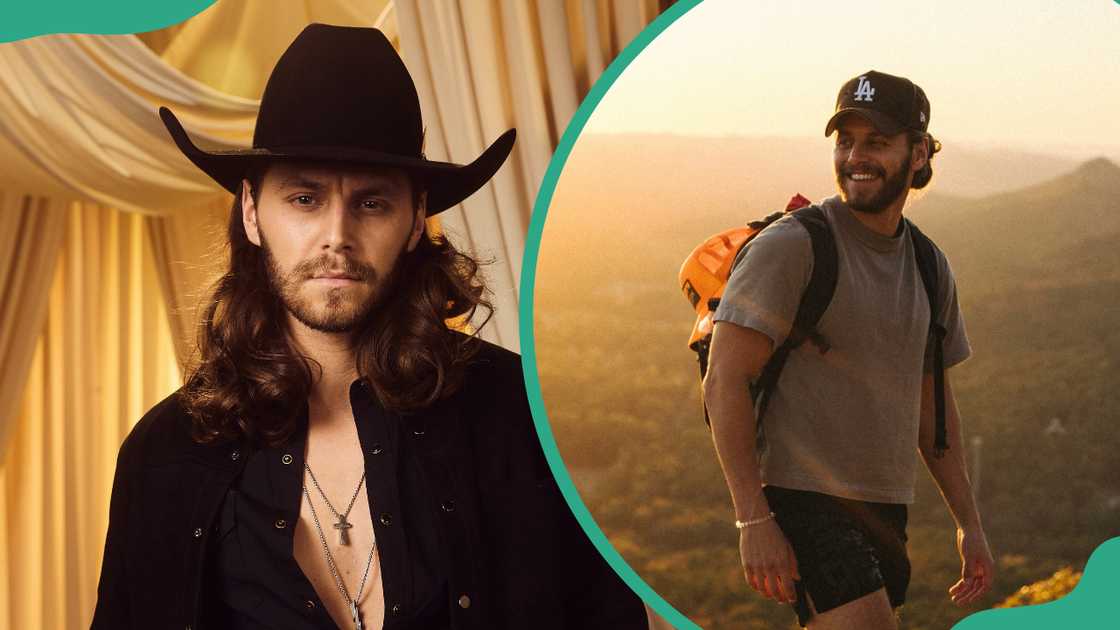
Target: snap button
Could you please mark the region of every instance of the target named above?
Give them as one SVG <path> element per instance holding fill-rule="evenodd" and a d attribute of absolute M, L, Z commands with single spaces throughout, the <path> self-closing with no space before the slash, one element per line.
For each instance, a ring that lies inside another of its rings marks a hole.
<path fill-rule="evenodd" d="M 422 429 L 415 429 L 413 432 L 414 436 L 420 437 L 425 435 L 425 431 Z"/>
<path fill-rule="evenodd" d="M 453 512 L 455 508 L 454 500 L 449 500 L 444 501 L 441 505 L 441 507 L 444 512 Z"/>
<path fill-rule="evenodd" d="M 195 538 L 201 538 L 203 534 L 203 530 L 200 528 L 196 528 L 193 532 L 194 539 Z"/>
<path fill-rule="evenodd" d="M 284 454 L 281 459 L 282 463 L 286 465 L 290 465 L 293 461 L 293 457 L 289 454 Z"/>
<path fill-rule="evenodd" d="M 312 611 L 316 608 L 316 604 L 314 601 L 310 600 L 306 600 L 305 603 L 305 607 L 308 611 Z"/>
<path fill-rule="evenodd" d="M 239 460 L 240 456 L 240 452 L 235 450 L 231 454 L 231 460 L 235 462 Z"/>
<path fill-rule="evenodd" d="M 283 529 L 287 527 L 287 523 L 285 519 L 277 519 L 274 524 L 275 528 L 279 529 Z"/>
<path fill-rule="evenodd" d="M 391 513 L 383 513 L 380 518 L 380 522 L 384 525 L 388 526 L 391 525 L 393 518 Z"/>
<path fill-rule="evenodd" d="M 471 603 L 471 598 L 466 594 L 462 594 L 458 599 L 458 604 L 461 608 L 466 609 L 470 607 Z"/>
<path fill-rule="evenodd" d="M 379 444 L 374 444 L 369 453 L 373 455 L 378 455 L 382 453 L 384 448 Z"/>
<path fill-rule="evenodd" d="M 400 613 L 401 608 L 399 604 L 393 604 L 391 608 L 391 613 L 395 615 Z"/>

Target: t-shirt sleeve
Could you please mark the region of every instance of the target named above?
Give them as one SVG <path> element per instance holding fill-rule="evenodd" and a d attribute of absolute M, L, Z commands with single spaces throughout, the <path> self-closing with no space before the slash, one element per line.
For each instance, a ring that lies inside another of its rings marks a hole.
<path fill-rule="evenodd" d="M 746 245 L 738 256 L 721 300 L 714 316 L 715 321 L 723 321 L 759 331 L 771 339 L 776 347 L 783 343 L 790 331 L 803 293 L 808 284 L 812 271 L 812 247 L 808 232 L 795 218 L 788 217 L 779 220 L 764 230 Z"/>
<path fill-rule="evenodd" d="M 946 329 L 946 334 L 943 347 L 945 368 L 947 369 L 961 363 L 971 356 L 971 347 L 966 333 L 964 320 L 959 305 L 955 277 L 946 257 L 938 250 L 938 259 L 939 301 L 941 305 L 938 321 L 942 322 Z M 925 372 L 933 372 L 933 355 L 931 346 L 927 345 L 925 361 Z"/>

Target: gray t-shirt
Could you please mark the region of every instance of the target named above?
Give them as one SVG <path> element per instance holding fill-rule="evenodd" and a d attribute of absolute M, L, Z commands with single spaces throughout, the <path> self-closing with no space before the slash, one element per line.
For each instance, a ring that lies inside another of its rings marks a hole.
<path fill-rule="evenodd" d="M 759 453 L 763 483 L 866 501 L 894 503 L 913 503 L 923 367 L 932 371 L 932 353 L 927 357 L 929 308 L 907 227 L 895 237 L 882 236 L 863 225 L 837 196 L 820 202 L 837 244 L 839 268 L 835 294 L 817 328 L 832 347 L 825 355 L 809 342 L 792 352 L 775 388 L 760 430 Z M 813 258 L 809 234 L 795 218 L 785 216 L 758 235 L 740 252 L 714 319 L 761 331 L 778 347 L 788 335 L 802 295 L 811 275 Z M 943 350 L 946 368 L 962 362 L 971 353 L 956 295 L 955 281 L 945 256 L 938 254 L 940 318 L 948 330 Z"/>

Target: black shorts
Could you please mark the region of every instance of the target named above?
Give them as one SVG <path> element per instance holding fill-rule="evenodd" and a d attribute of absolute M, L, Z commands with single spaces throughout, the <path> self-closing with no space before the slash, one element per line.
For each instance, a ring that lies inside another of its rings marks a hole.
<path fill-rule="evenodd" d="M 806 626 L 811 614 L 805 595 L 807 590 L 818 613 L 828 611 L 885 587 L 891 606 L 897 608 L 903 604 L 910 577 L 910 565 L 906 550 L 907 507 L 903 504 L 863 502 L 813 492 L 766 486 L 764 492 L 779 525 L 793 548 L 801 580 L 795 583 L 798 599 L 794 605 L 800 624 Z"/>

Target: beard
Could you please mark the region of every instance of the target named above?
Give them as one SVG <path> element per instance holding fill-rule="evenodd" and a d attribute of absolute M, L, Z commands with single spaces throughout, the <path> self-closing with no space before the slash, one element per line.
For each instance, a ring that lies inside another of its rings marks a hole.
<path fill-rule="evenodd" d="M 290 272 L 283 272 L 271 251 L 262 232 L 260 238 L 270 286 L 285 308 L 297 321 L 314 330 L 327 333 L 353 332 L 366 322 L 374 311 L 385 304 L 394 291 L 400 274 L 400 263 L 407 252 L 407 241 L 394 259 L 388 273 L 380 274 L 372 267 L 348 258 L 342 258 L 340 264 L 334 264 L 338 260 L 327 255 L 299 262 Z M 333 269 L 357 280 L 349 286 L 334 286 L 324 289 L 314 288 L 304 291 L 304 284 L 317 275 Z M 325 296 L 319 297 L 319 292 L 325 292 Z"/>
<path fill-rule="evenodd" d="M 852 210 L 869 214 L 878 214 L 883 212 L 895 202 L 907 189 L 908 183 L 907 178 L 911 165 L 911 157 L 908 153 L 898 171 L 888 176 L 885 170 L 876 167 L 874 171 L 882 182 L 880 190 L 868 199 L 858 199 L 848 195 L 844 185 L 846 176 L 850 174 L 853 169 L 843 169 L 837 172 L 837 183 L 842 199 Z"/>

